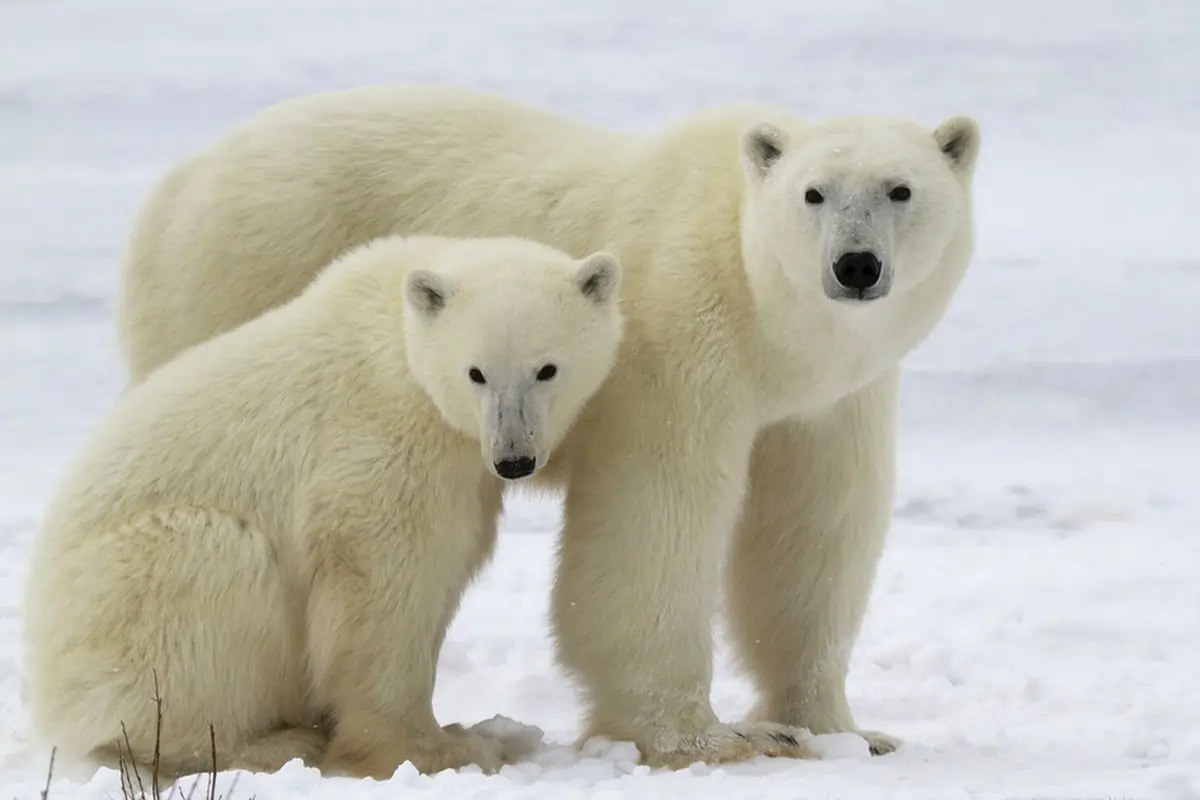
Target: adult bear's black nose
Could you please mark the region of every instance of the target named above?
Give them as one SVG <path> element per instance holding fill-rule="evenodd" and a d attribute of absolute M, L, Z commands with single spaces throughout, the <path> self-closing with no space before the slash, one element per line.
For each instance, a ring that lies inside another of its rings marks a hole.
<path fill-rule="evenodd" d="M 519 458 L 506 459 L 495 462 L 494 466 L 497 474 L 504 479 L 513 480 L 525 477 L 533 473 L 536 467 L 536 460 L 531 457 L 517 457 Z"/>
<path fill-rule="evenodd" d="M 881 261 L 871 251 L 846 252 L 835 261 L 833 268 L 834 276 L 843 287 L 861 292 L 874 286 L 879 281 L 882 271 Z"/>

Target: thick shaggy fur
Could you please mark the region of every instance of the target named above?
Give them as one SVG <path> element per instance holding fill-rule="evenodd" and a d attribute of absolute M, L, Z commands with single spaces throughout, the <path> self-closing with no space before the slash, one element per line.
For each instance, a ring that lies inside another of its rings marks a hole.
<path fill-rule="evenodd" d="M 419 237 L 378 240 L 349 252 L 293 301 L 184 353 L 120 397 L 68 471 L 34 545 L 25 612 L 32 717 L 39 734 L 65 754 L 115 766 L 124 723 L 136 763 L 150 764 L 155 736 L 155 680 L 165 704 L 160 760 L 164 775 L 175 777 L 209 768 L 209 724 L 215 727 L 218 769 L 274 770 L 296 756 L 330 773 L 387 778 L 407 759 L 427 773 L 474 763 L 491 772 L 507 758 L 500 742 L 434 720 L 432 698 L 440 648 L 464 589 L 492 554 L 504 482 L 494 475 L 492 432 L 521 430 L 543 456 L 557 444 L 612 367 L 621 335 L 619 263 L 602 253 L 579 262 L 542 244 L 517 240 L 447 240 Z M 527 425 L 513 427 L 471 368 L 509 381 L 504 398 Z M 558 366 L 553 380 L 536 377 L 550 359 Z"/>
<path fill-rule="evenodd" d="M 545 475 L 566 487 L 566 515 L 552 610 L 558 655 L 585 692 L 588 714 L 584 734 L 634 740 L 650 765 L 739 760 L 761 753 L 803 755 L 774 725 L 861 732 L 846 701 L 845 676 L 887 530 L 893 483 L 897 374 L 901 361 L 939 322 L 967 267 L 972 247 L 971 183 L 980 141 L 976 123 L 960 116 L 931 129 L 898 119 L 856 118 L 804 121 L 779 107 L 716 108 L 645 135 L 613 132 L 491 95 L 438 86 L 366 88 L 302 98 L 271 108 L 173 169 L 152 194 L 135 225 L 123 271 L 119 328 L 135 381 L 175 354 L 300 293 L 324 261 L 353 243 L 387 232 L 529 236 L 578 255 L 604 248 L 621 259 L 627 333 L 617 365 L 562 448 L 563 464 Z M 761 694 L 751 722 L 733 727 L 718 720 L 710 705 L 713 616 L 723 561 L 728 557 L 729 625 Z M 860 301 L 834 295 L 833 260 L 856 247 L 878 255 L 889 291 Z M 864 732 L 876 753 L 896 746 L 886 734 Z M 825 203 L 805 200 L 817 188 Z"/>

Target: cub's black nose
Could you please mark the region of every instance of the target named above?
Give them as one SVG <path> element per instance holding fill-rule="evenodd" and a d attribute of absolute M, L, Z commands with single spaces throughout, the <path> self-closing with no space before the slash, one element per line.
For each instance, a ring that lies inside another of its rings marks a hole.
<path fill-rule="evenodd" d="M 495 462 L 494 466 L 497 474 L 504 479 L 513 480 L 525 477 L 533 473 L 536 467 L 536 460 L 531 457 L 518 457 L 520 458 L 507 459 Z"/>
<path fill-rule="evenodd" d="M 833 267 L 834 276 L 843 287 L 859 291 L 863 291 L 872 287 L 879 281 L 882 271 L 881 263 L 874 253 L 867 251 L 845 253 L 836 260 Z"/>

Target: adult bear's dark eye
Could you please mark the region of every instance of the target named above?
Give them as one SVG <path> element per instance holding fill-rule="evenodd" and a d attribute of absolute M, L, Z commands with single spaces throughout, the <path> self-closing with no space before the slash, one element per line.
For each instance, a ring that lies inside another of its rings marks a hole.
<path fill-rule="evenodd" d="M 894 188 L 887 194 L 890 200 L 898 202 L 907 202 L 911 197 L 912 193 L 909 187 L 901 185 Z"/>
<path fill-rule="evenodd" d="M 484 375 L 477 367 L 471 367 L 468 373 L 469 379 L 474 383 L 481 385 L 485 384 L 486 382 Z"/>
<path fill-rule="evenodd" d="M 824 197 L 817 189 L 808 189 L 805 194 L 805 202 L 811 205 L 821 205 L 824 201 Z"/>
<path fill-rule="evenodd" d="M 539 370 L 536 376 L 538 381 L 548 381 L 554 378 L 557 373 L 557 367 L 553 364 L 547 364 Z"/>

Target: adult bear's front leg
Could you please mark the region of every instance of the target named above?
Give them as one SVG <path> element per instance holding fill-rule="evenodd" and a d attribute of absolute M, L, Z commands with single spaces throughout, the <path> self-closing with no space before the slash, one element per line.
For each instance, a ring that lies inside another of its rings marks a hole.
<path fill-rule="evenodd" d="M 897 381 L 894 373 L 845 400 L 819 419 L 778 424 L 759 435 L 752 458 L 748 495 L 732 549 L 728 595 L 731 629 L 743 660 L 760 689 L 760 700 L 751 718 L 807 728 L 814 733 L 855 732 L 865 737 L 875 755 L 893 751 L 900 742 L 886 734 L 858 729 L 846 699 L 845 685 L 850 658 L 867 605 L 889 521 L 893 493 Z"/>
<path fill-rule="evenodd" d="M 558 574 L 553 596 L 553 618 L 560 662 L 582 683 L 589 712 L 582 740 L 595 736 L 636 743 L 646 765 L 682 768 L 698 761 L 713 763 L 737 761 L 761 755 L 808 757 L 802 733 L 776 725 L 725 726 L 716 718 L 709 697 L 712 674 L 712 624 L 721 564 L 743 495 L 752 434 L 738 435 L 728 417 L 713 425 L 654 424 L 659 415 L 626 410 L 615 427 L 592 425 L 573 443 Z"/>

